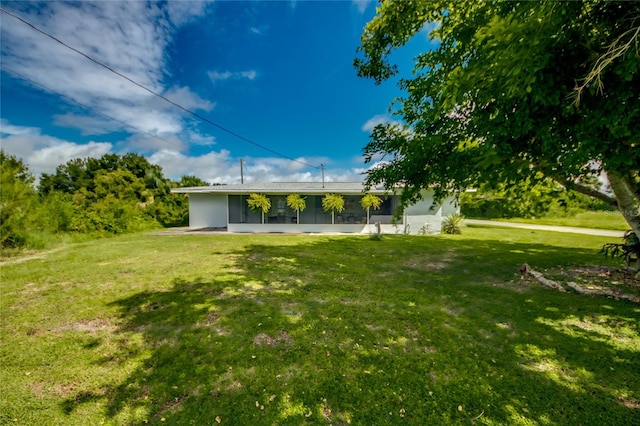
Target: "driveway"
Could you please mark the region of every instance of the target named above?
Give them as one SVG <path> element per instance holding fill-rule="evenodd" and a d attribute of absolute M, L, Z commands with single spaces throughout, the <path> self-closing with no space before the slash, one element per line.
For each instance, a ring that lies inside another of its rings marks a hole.
<path fill-rule="evenodd" d="M 599 236 L 616 237 L 621 238 L 625 232 L 622 231 L 574 227 L 543 225 L 520 223 L 471 219 L 465 219 L 464 223 L 475 225 L 492 226 L 537 230 L 581 234 Z"/>

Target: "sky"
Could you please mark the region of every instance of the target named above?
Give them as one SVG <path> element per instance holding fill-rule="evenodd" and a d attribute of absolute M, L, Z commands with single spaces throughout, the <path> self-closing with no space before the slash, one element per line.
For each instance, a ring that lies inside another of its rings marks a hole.
<path fill-rule="evenodd" d="M 374 124 L 395 119 L 388 111 L 391 101 L 401 94 L 394 79 L 377 86 L 371 79 L 358 78 L 353 63 L 365 24 L 374 17 L 376 2 L 366 0 L 340 1 L 197 2 L 172 0 L 167 2 L 121 1 L 39 2 L 1 1 L 1 7 L 68 45 L 200 117 L 196 117 L 66 47 L 6 13 L 0 13 L 1 40 L 0 143 L 5 152 L 23 159 L 35 175 L 55 172 L 55 167 L 74 158 L 99 157 L 107 153 L 139 153 L 162 168 L 166 177 L 177 180 L 183 175 L 195 175 L 211 183 L 240 183 L 240 161 L 244 161 L 244 182 L 320 181 L 324 163 L 326 181 L 362 181 L 367 167 L 362 154 Z M 411 72 L 415 55 L 431 46 L 427 35 L 420 34 L 393 57 L 406 77 Z"/>

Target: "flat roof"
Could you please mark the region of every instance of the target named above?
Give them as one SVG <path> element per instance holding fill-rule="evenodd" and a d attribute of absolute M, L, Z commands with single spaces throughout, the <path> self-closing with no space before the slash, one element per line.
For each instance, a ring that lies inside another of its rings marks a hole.
<path fill-rule="evenodd" d="M 352 194 L 362 194 L 365 189 L 363 182 L 325 182 L 324 184 L 320 182 L 272 182 L 270 183 L 252 183 L 220 185 L 193 187 L 173 188 L 170 192 L 177 193 L 216 193 L 235 194 L 258 193 L 281 194 L 281 193 L 324 194 L 329 193 Z M 381 185 L 366 191 L 375 194 L 382 194 L 389 193 Z"/>

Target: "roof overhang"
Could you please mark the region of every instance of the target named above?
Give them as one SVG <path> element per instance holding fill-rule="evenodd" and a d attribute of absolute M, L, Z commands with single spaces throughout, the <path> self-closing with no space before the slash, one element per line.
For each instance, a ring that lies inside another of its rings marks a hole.
<path fill-rule="evenodd" d="M 220 185 L 195 187 L 173 188 L 171 193 L 202 194 L 245 194 L 254 193 L 277 194 L 286 194 L 297 193 L 311 195 L 321 195 L 329 193 L 337 193 L 347 195 L 359 195 L 366 192 L 381 195 L 387 194 L 390 192 L 379 186 L 366 191 L 363 183 L 359 182 L 326 182 L 323 184 L 319 182 L 275 182 L 273 183 L 255 183 Z"/>

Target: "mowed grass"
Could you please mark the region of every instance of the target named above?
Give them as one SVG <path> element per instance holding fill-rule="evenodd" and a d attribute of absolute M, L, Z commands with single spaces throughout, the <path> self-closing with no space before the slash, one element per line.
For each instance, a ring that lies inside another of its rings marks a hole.
<path fill-rule="evenodd" d="M 618 230 L 625 231 L 631 229 L 622 216 L 618 211 L 583 211 L 569 216 L 543 217 L 532 219 L 525 218 L 503 219 L 495 219 L 501 221 L 527 223 L 534 224 L 558 226 L 581 227 L 588 228 Z"/>
<path fill-rule="evenodd" d="M 125 236 L 73 245 L 20 262 L 15 259 L 1 266 L 2 345 L 0 355 L 0 424 L 53 425 L 120 424 L 271 425 L 282 424 L 427 425 L 449 424 L 522 425 L 640 425 L 640 306 L 631 302 L 559 292 L 519 278 L 518 267 L 525 262 L 538 269 L 606 263 L 596 250 L 611 239 L 567 234 L 475 227 L 458 236 L 386 236 L 381 242 L 358 236 L 244 235 Z"/>

